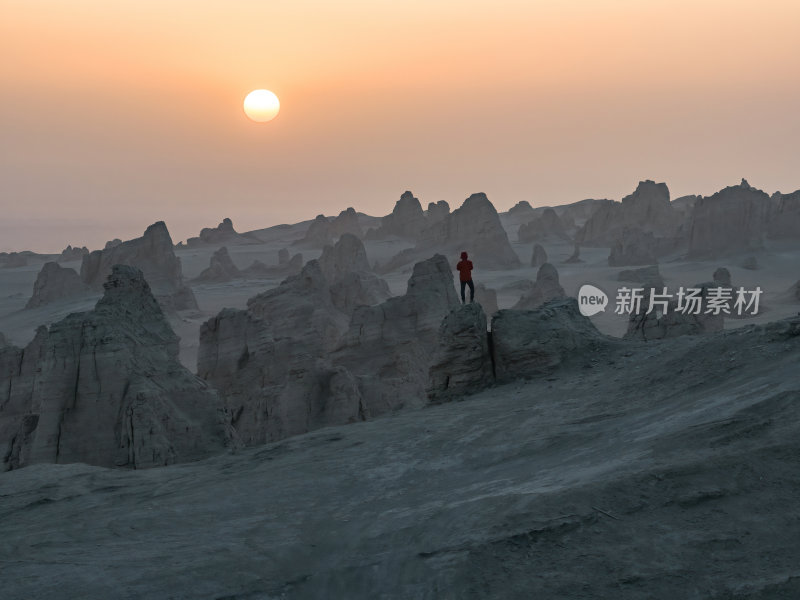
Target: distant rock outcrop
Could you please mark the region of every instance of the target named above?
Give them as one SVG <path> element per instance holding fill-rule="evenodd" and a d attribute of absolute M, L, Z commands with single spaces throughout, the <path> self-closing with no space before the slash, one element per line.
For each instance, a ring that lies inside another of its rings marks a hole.
<path fill-rule="evenodd" d="M 450 213 L 450 206 L 445 200 L 441 200 L 436 203 L 432 202 L 428 204 L 428 208 L 426 214 L 427 220 L 427 224 L 430 225 L 437 223 L 445 219 Z"/>
<path fill-rule="evenodd" d="M 602 206 L 608 204 L 614 204 L 614 201 L 607 199 L 585 199 L 570 204 L 564 205 L 560 207 L 560 216 L 565 225 L 569 222 L 573 224 L 583 224 Z"/>
<path fill-rule="evenodd" d="M 533 247 L 531 262 L 531 266 L 536 268 L 541 267 L 544 263 L 548 262 L 548 257 L 546 252 L 542 245 L 537 243 Z"/>
<path fill-rule="evenodd" d="M 565 292 L 559 281 L 559 275 L 557 270 L 551 263 L 545 263 L 538 269 L 536 281 L 531 289 L 523 293 L 519 301 L 514 305 L 513 309 L 518 310 L 531 310 L 553 299 L 565 297 Z"/>
<path fill-rule="evenodd" d="M 800 189 L 790 194 L 783 194 L 776 192 L 771 198 L 771 209 L 768 217 L 767 228 L 767 233 L 768 237 L 773 239 L 792 238 L 796 239 L 800 238 Z"/>
<path fill-rule="evenodd" d="M 28 265 L 28 257 L 25 253 L 15 252 L 9 253 L 0 253 L 0 267 L 5 268 L 14 268 L 23 267 Z"/>
<path fill-rule="evenodd" d="M 56 301 L 84 294 L 90 290 L 83 282 L 75 269 L 62 267 L 56 262 L 48 262 L 43 265 L 34 284 L 32 296 L 26 304 L 25 309 L 35 308 Z"/>
<path fill-rule="evenodd" d="M 73 247 L 69 244 L 61 253 L 57 261 L 60 262 L 65 262 L 77 260 L 81 260 L 83 256 L 89 253 L 89 249 L 85 247 Z"/>
<path fill-rule="evenodd" d="M 611 340 L 600 334 L 590 320 L 580 314 L 577 302 L 574 298 L 556 298 L 533 310 L 500 310 L 492 319 L 492 338 L 494 353 L 496 379 L 498 383 L 506 383 L 514 380 L 544 375 L 569 362 L 580 364 L 588 362 L 591 358 L 602 354 L 603 349 L 610 345 Z"/>
<path fill-rule="evenodd" d="M 108 250 L 113 248 L 123 243 L 121 239 L 117 238 L 112 239 L 114 240 L 110 240 L 105 243 L 104 250 Z"/>
<path fill-rule="evenodd" d="M 278 253 L 278 261 L 279 265 L 283 265 L 289 262 L 290 254 L 288 248 L 281 248 Z"/>
<path fill-rule="evenodd" d="M 242 273 L 233 262 L 226 247 L 222 245 L 211 257 L 209 267 L 204 270 L 194 280 L 195 282 L 210 283 L 214 283 L 225 282 L 242 277 Z"/>
<path fill-rule="evenodd" d="M 646 232 L 651 232 L 655 235 L 662 236 L 669 236 L 674 235 L 681 222 L 680 216 L 675 213 L 670 202 L 670 194 L 666 183 L 656 183 L 651 180 L 640 181 L 634 193 L 624 197 L 621 201 L 624 213 L 625 225 L 637 227 Z"/>
<path fill-rule="evenodd" d="M 405 191 L 395 205 L 391 214 L 384 216 L 378 229 L 370 230 L 367 235 L 368 239 L 382 239 L 389 236 L 397 236 L 416 240 L 428 223 L 419 200 L 409 191 Z"/>
<path fill-rule="evenodd" d="M 186 309 L 197 309 L 197 302 L 190 288 L 184 286 L 180 260 L 175 256 L 172 240 L 164 222 L 159 221 L 147 228 L 142 237 L 127 241 L 101 251 L 94 251 L 83 257 L 80 274 L 82 281 L 93 288 L 99 289 L 112 270 L 113 265 L 130 265 L 142 270 L 154 294 L 163 308 L 179 310 Z"/>
<path fill-rule="evenodd" d="M 702 198 L 696 202 L 690 218 L 689 242 L 688 257 L 693 258 L 708 258 L 762 248 L 762 233 L 769 204 L 769 195 L 750 186 L 744 179 L 740 185 L 728 187 L 709 197 Z"/>
<path fill-rule="evenodd" d="M 609 266 L 615 267 L 628 266 L 651 265 L 658 262 L 655 250 L 656 243 L 652 232 L 647 232 L 635 227 L 624 227 L 619 237 L 612 246 L 608 261 Z"/>
<path fill-rule="evenodd" d="M 422 234 L 416 248 L 417 253 L 435 251 L 457 256 L 462 251 L 468 251 L 477 268 L 514 268 L 519 266 L 520 262 L 509 241 L 495 208 L 484 193 L 476 193 L 467 198 L 462 205 L 443 220 L 428 227 Z"/>
<path fill-rule="evenodd" d="M 81 462 L 106 467 L 144 468 L 194 460 L 222 450 L 234 440 L 217 395 L 178 362 L 178 342 L 141 272 L 129 266 L 115 265 L 104 286 L 105 292 L 93 311 L 72 314 L 49 328 L 40 327 L 33 341 L 23 350 L 8 346 L 0 351 L 0 364 L 12 367 L 0 370 L 0 444 L 3 469 L 11 469 L 42 462 L 66 463 Z"/>
<path fill-rule="evenodd" d="M 508 212 L 509 215 L 525 222 L 527 222 L 534 218 L 536 214 L 535 210 L 528 201 L 523 200 L 514 205 Z"/>
<path fill-rule="evenodd" d="M 574 246 L 573 252 L 564 262 L 564 264 L 572 264 L 581 263 L 584 261 L 580 257 L 580 245 L 576 242 Z"/>
<path fill-rule="evenodd" d="M 192 247 L 203 245 L 213 245 L 223 243 L 229 243 L 238 239 L 242 236 L 234 230 L 231 218 L 224 218 L 222 222 L 215 228 L 203 228 L 198 237 L 189 238 L 187 241 L 187 246 Z"/>
<path fill-rule="evenodd" d="M 576 236 L 576 240 L 583 246 L 611 246 L 622 235 L 624 227 L 634 227 L 645 233 L 652 233 L 654 237 L 671 239 L 678 235 L 683 219 L 682 214 L 671 205 L 669 191 L 665 183 L 656 183 L 650 180 L 639 182 L 636 190 L 618 203 L 611 202 L 601 204 L 585 223 Z"/>
<path fill-rule="evenodd" d="M 494 380 L 493 370 L 487 334 L 487 319 L 480 305 L 474 303 L 458 307 L 445 316 L 439 328 L 438 343 L 432 355 L 427 394 L 430 402 L 441 402 L 476 392 L 492 384 Z"/>
<path fill-rule="evenodd" d="M 599 205 L 582 227 L 578 230 L 575 241 L 587 246 L 611 246 L 620 234 L 624 225 L 623 206 L 619 203 L 610 201 Z"/>
<path fill-rule="evenodd" d="M 304 237 L 294 243 L 310 246 L 319 247 L 333 244 L 342 234 L 350 234 L 362 239 L 364 234 L 358 219 L 358 213 L 351 207 L 343 211 L 336 218 L 330 218 L 320 214 L 312 221 Z"/>
<path fill-rule="evenodd" d="M 364 234 L 358 219 L 358 215 L 354 208 L 350 207 L 341 212 L 330 223 L 330 235 L 336 241 L 342 234 L 350 234 L 358 238 L 362 238 Z"/>
<path fill-rule="evenodd" d="M 370 272 L 371 270 L 364 245 L 359 238 L 351 234 L 344 234 L 336 244 L 324 247 L 319 263 L 323 273 L 329 281 L 335 281 L 345 272 L 357 271 Z"/>
<path fill-rule="evenodd" d="M 518 241 L 524 243 L 552 238 L 567 240 L 569 239 L 566 228 L 561 219 L 553 208 L 547 208 L 544 209 L 540 215 L 534 217 L 528 222 L 520 226 L 518 232 Z"/>
<path fill-rule="evenodd" d="M 295 244 L 306 244 L 319 246 L 323 246 L 332 243 L 332 236 L 330 228 L 330 219 L 324 215 L 319 213 L 311 223 L 304 237 Z"/>

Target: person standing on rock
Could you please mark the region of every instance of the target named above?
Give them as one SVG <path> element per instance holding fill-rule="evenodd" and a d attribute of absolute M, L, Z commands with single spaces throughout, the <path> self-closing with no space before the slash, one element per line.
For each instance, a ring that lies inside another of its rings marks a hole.
<path fill-rule="evenodd" d="M 470 302 L 473 302 L 474 296 L 474 286 L 471 273 L 473 268 L 473 263 L 468 258 L 467 252 L 461 252 L 461 258 L 456 267 L 459 272 L 459 276 L 461 288 L 461 295 L 462 303 L 466 303 L 465 296 L 465 289 L 468 285 L 470 289 Z"/>

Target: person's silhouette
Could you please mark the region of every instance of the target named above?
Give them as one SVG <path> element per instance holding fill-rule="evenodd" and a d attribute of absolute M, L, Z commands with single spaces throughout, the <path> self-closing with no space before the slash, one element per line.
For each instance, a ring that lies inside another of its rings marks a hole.
<path fill-rule="evenodd" d="M 459 276 L 461 289 L 461 295 L 462 303 L 466 303 L 465 294 L 465 290 L 466 286 L 469 286 L 470 292 L 470 302 L 473 302 L 474 296 L 474 286 L 471 273 L 473 268 L 473 263 L 468 258 L 467 252 L 461 252 L 461 258 L 456 267 L 459 272 Z"/>

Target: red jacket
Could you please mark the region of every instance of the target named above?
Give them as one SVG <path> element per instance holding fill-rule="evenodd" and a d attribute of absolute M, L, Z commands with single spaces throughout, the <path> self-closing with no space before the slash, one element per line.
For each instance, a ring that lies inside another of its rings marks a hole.
<path fill-rule="evenodd" d="M 467 282 L 472 280 L 471 273 L 473 266 L 472 261 L 465 259 L 460 261 L 457 265 L 457 269 L 460 274 L 460 282 Z"/>

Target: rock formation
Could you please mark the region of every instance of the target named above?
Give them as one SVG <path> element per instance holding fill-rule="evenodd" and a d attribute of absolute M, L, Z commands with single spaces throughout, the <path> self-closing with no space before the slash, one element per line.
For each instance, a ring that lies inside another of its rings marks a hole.
<path fill-rule="evenodd" d="M 520 226 L 518 230 L 518 241 L 524 243 L 552 238 L 565 240 L 569 239 L 566 228 L 558 215 L 554 209 L 548 207 L 543 210 L 540 215 L 536 216 L 526 223 Z"/>
<path fill-rule="evenodd" d="M 101 251 L 94 251 L 83 257 L 80 274 L 82 281 L 93 288 L 99 289 L 111 271 L 114 264 L 129 265 L 141 269 L 154 294 L 163 308 L 179 310 L 186 309 L 197 309 L 196 299 L 190 288 L 184 286 L 180 260 L 175 256 L 172 240 L 165 224 L 160 221 L 148 227 L 142 237 L 127 241 Z"/>
<path fill-rule="evenodd" d="M 364 233 L 359 222 L 357 213 L 351 206 L 343 211 L 335 218 L 331 221 L 329 230 L 331 238 L 335 241 L 342 235 L 347 233 L 355 236 L 359 238 L 363 237 Z"/>
<path fill-rule="evenodd" d="M 290 274 L 295 274 L 300 273 L 304 265 L 304 259 L 302 253 L 295 253 L 291 258 L 287 264 L 286 267 Z"/>
<path fill-rule="evenodd" d="M 694 204 L 702 197 L 695 195 L 687 195 L 675 199 L 671 201 L 672 208 L 680 213 L 684 218 L 690 215 L 694 207 Z"/>
<path fill-rule="evenodd" d="M 3 268 L 13 268 L 28 266 L 28 257 L 25 253 L 17 252 L 13 252 L 9 253 L 0 253 L 0 266 Z"/>
<path fill-rule="evenodd" d="M 581 364 L 602 353 L 612 342 L 597 331 L 589 319 L 580 314 L 575 298 L 556 298 L 533 310 L 500 310 L 492 319 L 492 338 L 496 379 L 498 383 L 505 383 L 522 378 L 528 378 L 546 374 L 563 364 L 571 362 Z"/>
<path fill-rule="evenodd" d="M 326 246 L 319 260 L 321 269 L 329 284 L 333 305 L 349 316 L 358 305 L 372 305 L 382 302 L 391 296 L 388 284 L 373 273 L 368 261 L 365 248 L 360 239 L 353 234 L 345 233 L 334 246 Z"/>
<path fill-rule="evenodd" d="M 681 222 L 680 215 L 676 214 L 670 202 L 670 194 L 666 183 L 656 183 L 650 179 L 639 183 L 635 191 L 621 200 L 625 221 L 625 225 L 637 227 L 646 232 L 650 232 L 658 236 L 669 236 L 674 235 Z"/>
<path fill-rule="evenodd" d="M 553 299 L 565 297 L 565 292 L 559 282 L 559 275 L 557 270 L 551 263 L 545 263 L 538 269 L 536 281 L 531 289 L 523 293 L 519 301 L 514 305 L 513 309 L 520 310 L 531 310 Z"/>
<path fill-rule="evenodd" d="M 241 237 L 239 233 L 235 231 L 232 222 L 230 218 L 224 218 L 222 222 L 215 228 L 203 228 L 198 237 L 189 238 L 187 241 L 187 246 L 192 247 L 208 244 L 207 245 L 233 242 Z"/>
<path fill-rule="evenodd" d="M 633 193 L 623 198 L 620 203 L 602 203 L 581 228 L 576 237 L 577 241 L 586 246 L 610 246 L 621 236 L 625 227 L 635 227 L 646 233 L 651 233 L 657 238 L 673 238 L 678 235 L 683 219 L 682 214 L 671 205 L 669 191 L 666 184 L 648 180 L 640 182 Z"/>
<path fill-rule="evenodd" d="M 357 271 L 371 272 L 371 270 L 364 245 L 355 235 L 345 233 L 335 245 L 324 247 L 319 263 L 323 273 L 329 282 L 336 281 L 344 272 Z"/>
<path fill-rule="evenodd" d="M 363 412 L 366 417 L 382 414 L 406 406 L 417 406 L 424 402 L 428 380 L 428 371 L 433 353 L 438 345 L 440 324 L 446 315 L 460 304 L 454 285 L 452 270 L 444 256 L 436 255 L 429 259 L 415 264 L 405 295 L 391 298 L 379 305 L 358 307 L 353 314 L 349 327 L 340 347 L 332 356 L 333 363 L 346 367 L 358 380 L 363 402 Z"/>
<path fill-rule="evenodd" d="M 570 211 L 562 210 L 563 214 L 559 216 L 568 238 L 571 237 L 570 232 L 574 233 L 576 226 L 575 220 Z"/>
<path fill-rule="evenodd" d="M 776 192 L 771 198 L 771 209 L 768 217 L 767 230 L 768 237 L 775 239 L 788 238 L 792 238 L 796 239 L 800 238 L 800 189 L 790 194 L 783 194 Z"/>
<path fill-rule="evenodd" d="M 508 215 L 516 218 L 525 222 L 527 222 L 534 218 L 536 214 L 535 210 L 528 201 L 523 200 L 514 205 L 508 212 Z"/>
<path fill-rule="evenodd" d="M 309 226 L 304 237 L 296 243 L 301 244 L 306 244 L 318 246 L 323 246 L 332 243 L 332 237 L 330 225 L 330 220 L 325 216 L 321 214 L 316 216 Z"/>
<path fill-rule="evenodd" d="M 278 253 L 278 261 L 279 265 L 283 265 L 289 262 L 290 254 L 288 248 L 281 248 Z"/>
<path fill-rule="evenodd" d="M 615 267 L 626 266 L 652 265 L 658 262 L 655 250 L 655 240 L 652 232 L 647 232 L 635 227 L 624 227 L 619 237 L 612 246 L 608 261 L 609 266 Z"/>
<path fill-rule="evenodd" d="M 433 353 L 430 367 L 427 394 L 430 401 L 439 402 L 456 398 L 479 391 L 493 383 L 494 379 L 492 363 L 488 341 L 486 316 L 480 305 L 474 303 L 454 308 L 442 321 L 438 336 L 438 344 Z"/>
<path fill-rule="evenodd" d="M 236 266 L 233 262 L 226 247 L 222 245 L 211 257 L 209 267 L 204 270 L 194 280 L 195 282 L 212 283 L 226 282 L 242 277 L 243 273 Z"/>
<path fill-rule="evenodd" d="M 600 204 L 576 234 L 576 242 L 588 246 L 610 246 L 621 233 L 624 223 L 623 209 L 620 203 L 610 201 Z"/>
<path fill-rule="evenodd" d="M 468 251 L 477 268 L 514 268 L 520 265 L 519 259 L 512 248 L 495 208 L 484 193 L 476 193 L 467 198 L 462 205 L 443 220 L 428 227 L 422 234 L 416 248 L 417 253 L 440 252 L 456 256 L 462 251 Z"/>
<path fill-rule="evenodd" d="M 339 239 L 340 236 L 346 233 L 353 235 L 359 238 L 363 237 L 363 232 L 358 219 L 358 213 L 351 207 L 343 211 L 336 217 L 331 219 L 323 215 L 318 215 L 311 223 L 304 237 L 295 243 L 316 246 L 323 246 L 332 244 Z"/>
<path fill-rule="evenodd" d="M 247 310 L 225 309 L 201 326 L 198 359 L 198 374 L 218 390 L 233 418 L 233 424 L 244 442 L 250 445 L 294 435 L 325 424 L 334 424 L 327 418 L 325 382 L 334 375 L 334 371 L 324 365 L 324 359 L 335 348 L 347 326 L 347 317 L 333 305 L 328 283 L 317 260 L 313 260 L 304 266 L 300 274 L 288 278 L 278 286 L 248 300 Z M 346 382 L 348 376 L 340 374 L 339 383 Z M 355 409 L 358 414 L 358 399 L 354 397 Z M 337 414 L 343 409 L 338 405 Z"/>
<path fill-rule="evenodd" d="M 24 350 L 7 346 L 0 351 L 0 443 L 4 469 L 44 462 L 68 463 L 80 462 L 107 467 L 143 468 L 194 460 L 221 450 L 233 440 L 217 395 L 178 362 L 178 342 L 140 270 L 116 264 L 104 286 L 105 292 L 93 311 L 72 314 L 49 328 L 40 327 L 33 341 Z"/>
<path fill-rule="evenodd" d="M 108 250 L 113 248 L 123 243 L 121 239 L 117 238 L 112 239 L 114 240 L 107 241 L 104 247 L 104 250 Z"/>
<path fill-rule="evenodd" d="M 598 208 L 605 204 L 614 204 L 614 201 L 606 199 L 586 199 L 558 207 L 559 215 L 566 226 L 570 222 L 572 226 L 585 224 Z"/>
<path fill-rule="evenodd" d="M 546 252 L 542 245 L 535 243 L 533 247 L 531 262 L 531 266 L 537 268 L 541 266 L 548 261 L 548 257 Z"/>
<path fill-rule="evenodd" d="M 90 290 L 82 281 L 75 269 L 62 267 L 56 262 L 48 262 L 43 265 L 34 284 L 32 296 L 26 304 L 25 309 L 35 308 L 56 301 L 84 294 Z"/>
<path fill-rule="evenodd" d="M 451 270 L 444 256 L 437 256 L 415 265 L 406 294 L 373 306 L 356 306 L 350 319 L 336 307 L 333 291 L 318 260 L 309 261 L 299 276 L 289 278 L 279 286 L 249 300 L 247 310 L 225 309 L 202 326 L 198 362 L 198 373 L 219 390 L 239 434 L 246 444 L 263 443 L 325 426 L 364 419 L 407 405 L 420 406 L 425 403 L 431 357 L 437 345 L 439 328 L 443 317 L 458 304 Z M 356 254 L 333 248 L 328 252 L 325 269 L 335 274 L 340 271 L 331 268 L 331 256 L 343 255 L 350 264 L 364 266 Z M 343 236 L 339 243 L 346 247 L 359 241 L 353 236 Z M 345 278 L 364 271 L 343 271 Z"/>
<path fill-rule="evenodd" d="M 727 268 L 723 267 L 718 267 L 714 272 L 712 277 L 715 284 L 719 284 L 721 286 L 731 287 L 731 276 L 730 272 Z"/>
<path fill-rule="evenodd" d="M 428 204 L 428 208 L 426 214 L 427 225 L 431 225 L 439 222 L 445 219 L 450 213 L 450 206 L 446 201 L 441 200 L 436 203 L 432 202 Z"/>
<path fill-rule="evenodd" d="M 382 239 L 392 235 L 412 239 L 416 239 L 428 224 L 419 201 L 410 191 L 405 191 L 395 205 L 391 214 L 384 216 L 378 228 L 369 232 L 367 237 L 371 239 Z"/>
<path fill-rule="evenodd" d="M 762 233 L 769 204 L 769 196 L 763 192 L 752 187 L 744 179 L 740 185 L 728 187 L 709 197 L 702 198 L 696 202 L 690 220 L 688 257 L 693 258 L 708 258 L 755 249 L 762 248 Z"/>
<path fill-rule="evenodd" d="M 576 242 L 574 246 L 573 252 L 564 262 L 564 264 L 572 264 L 579 263 L 583 262 L 580 256 L 580 245 Z"/>
<path fill-rule="evenodd" d="M 89 249 L 85 247 L 73 247 L 69 244 L 61 253 L 58 259 L 57 258 L 58 262 L 66 262 L 76 260 L 81 260 L 83 256 L 89 253 Z"/>

